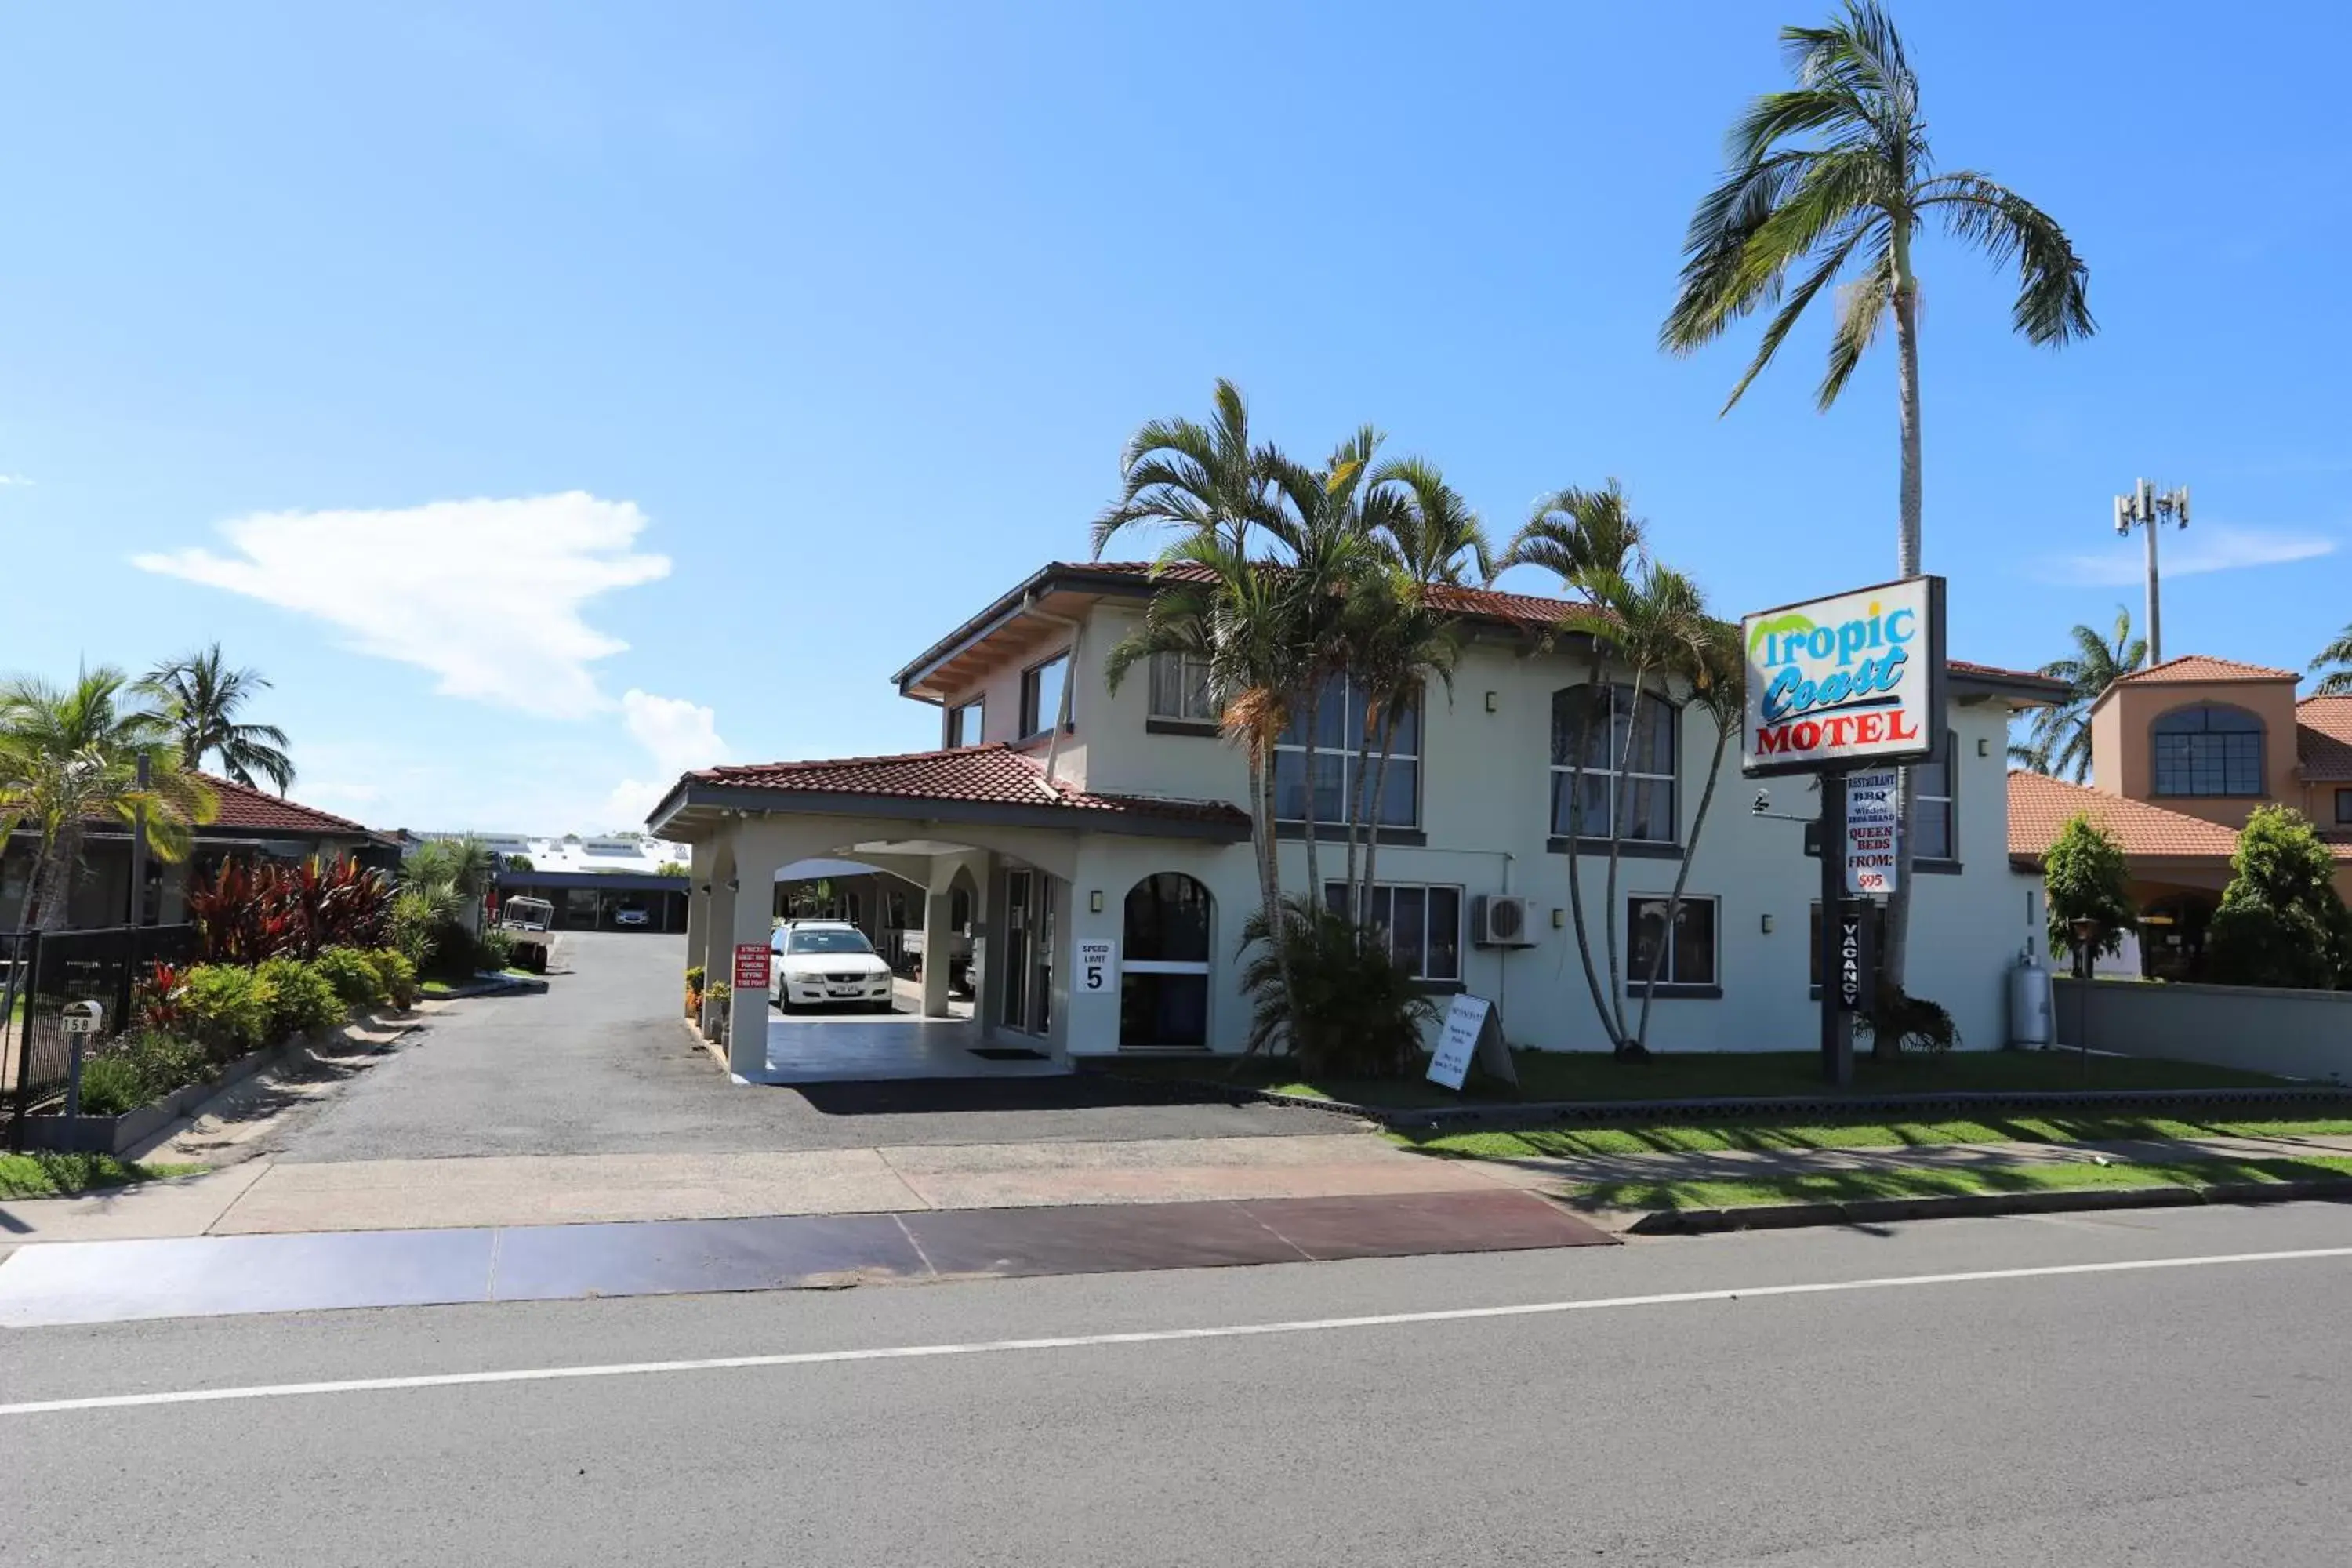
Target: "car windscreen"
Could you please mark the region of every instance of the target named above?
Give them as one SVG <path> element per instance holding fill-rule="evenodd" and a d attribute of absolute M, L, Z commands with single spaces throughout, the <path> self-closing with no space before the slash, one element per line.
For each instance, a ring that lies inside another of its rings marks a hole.
<path fill-rule="evenodd" d="M 788 952 L 794 954 L 869 954 L 873 950 L 866 936 L 855 931 L 803 930 L 791 932 Z"/>

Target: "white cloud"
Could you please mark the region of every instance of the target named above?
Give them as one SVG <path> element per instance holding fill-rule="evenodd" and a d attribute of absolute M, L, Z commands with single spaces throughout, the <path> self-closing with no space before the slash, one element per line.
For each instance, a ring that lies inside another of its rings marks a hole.
<path fill-rule="evenodd" d="M 727 760 L 728 749 L 715 729 L 715 710 L 685 699 L 665 698 L 632 689 L 621 699 L 625 726 L 653 761 L 656 780 L 625 779 L 614 786 L 604 803 L 605 816 L 635 824 L 645 819 L 684 772 L 717 764 Z"/>
<path fill-rule="evenodd" d="M 530 498 L 435 502 L 415 508 L 252 514 L 221 525 L 230 554 L 199 547 L 133 557 L 138 568 L 220 588 L 326 621 L 346 634 L 349 647 L 434 671 L 440 693 L 557 718 L 576 718 L 611 707 L 589 665 L 626 647 L 582 620 L 583 606 L 602 594 L 661 579 L 671 570 L 667 557 L 631 551 L 647 520 L 635 504 L 573 492 Z"/>
<path fill-rule="evenodd" d="M 2198 527 L 2184 531 L 2168 530 L 2159 542 L 2159 568 L 2162 577 L 2168 578 L 2289 563 L 2334 553 L 2338 542 L 2323 535 L 2220 526 Z M 2139 584 L 2145 580 L 2145 545 L 2137 536 L 2128 541 L 2118 539 L 2111 552 L 2046 558 L 2037 563 L 2034 574 L 2046 581 L 2068 584 L 2122 586 Z"/>
<path fill-rule="evenodd" d="M 30 487 L 35 483 L 29 478 L 13 473 L 0 474 L 0 488 L 8 487 Z"/>

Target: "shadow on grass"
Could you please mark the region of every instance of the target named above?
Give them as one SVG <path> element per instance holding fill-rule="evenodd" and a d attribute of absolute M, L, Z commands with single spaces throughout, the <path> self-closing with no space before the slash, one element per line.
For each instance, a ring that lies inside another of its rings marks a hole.
<path fill-rule="evenodd" d="M 2352 1177 L 2352 1158 L 2304 1160 L 2252 1158 L 2102 1164 L 2084 1163 L 1971 1167 L 1962 1170 L 1899 1169 L 1826 1171 L 1731 1181 L 1619 1180 L 1580 1185 L 1573 1195 L 1580 1206 L 1648 1210 L 1822 1203 L 2078 1190 L 2279 1183 Z"/>

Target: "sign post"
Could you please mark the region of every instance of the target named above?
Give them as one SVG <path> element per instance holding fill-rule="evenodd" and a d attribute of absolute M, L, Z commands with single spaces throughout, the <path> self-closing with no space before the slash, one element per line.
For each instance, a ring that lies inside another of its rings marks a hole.
<path fill-rule="evenodd" d="M 1820 788 L 1821 1049 L 1823 1078 L 1842 1088 L 1853 1082 L 1853 1013 L 1872 1006 L 1874 955 L 1866 907 L 1853 895 L 1894 892 L 1899 861 L 1895 767 L 1930 760 L 1945 730 L 1945 584 L 1923 575 L 1748 615 L 1742 620 L 1747 686 L 1741 772 L 1749 778 L 1811 773 Z"/>

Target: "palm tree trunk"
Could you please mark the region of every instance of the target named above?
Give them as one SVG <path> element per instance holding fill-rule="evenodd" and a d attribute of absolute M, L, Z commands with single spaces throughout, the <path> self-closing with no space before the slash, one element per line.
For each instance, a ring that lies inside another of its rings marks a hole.
<path fill-rule="evenodd" d="M 1372 731 L 1381 710 L 1381 705 L 1368 700 L 1360 727 L 1353 789 L 1347 791 L 1345 893 L 1349 907 L 1346 911 L 1351 920 L 1360 920 L 1362 904 L 1357 899 L 1360 833 L 1367 805 L 1363 785 L 1370 757 Z M 1378 801 L 1370 801 L 1372 838 L 1376 840 L 1378 829 Z M 1322 892 L 1318 889 L 1315 895 L 1319 899 Z"/>
<path fill-rule="evenodd" d="M 1917 288 L 1911 269 L 1909 229 L 1898 221 L 1894 231 L 1895 312 L 1898 353 L 1898 389 L 1901 425 L 1900 522 L 1898 576 L 1907 579 L 1921 574 L 1922 468 L 1916 313 Z M 1906 974 L 1909 920 L 1913 883 L 1916 792 L 1912 768 L 1898 769 L 1896 887 L 1889 898 L 1881 960 L 1883 982 L 1901 989 Z"/>
<path fill-rule="evenodd" d="M 1584 819 L 1584 765 L 1591 733 L 1594 692 L 1605 689 L 1601 685 L 1602 671 L 1597 656 L 1580 703 L 1580 726 L 1572 764 L 1568 864 L 1570 913 L 1580 959 L 1598 1020 L 1601 1022 L 1612 1050 L 1619 1045 L 1619 1037 L 1595 967 L 1582 897 L 1580 875 L 1581 846 L 1588 825 Z"/>
<path fill-rule="evenodd" d="M 1376 877 L 1376 860 L 1381 809 L 1397 721 L 1392 710 L 1383 714 L 1381 744 L 1375 771 L 1370 805 L 1371 822 L 1364 854 L 1361 895 L 1350 894 L 1356 898 L 1359 921 L 1371 906 Z"/>
<path fill-rule="evenodd" d="M 1260 732 L 1250 736 L 1248 763 L 1253 819 L 1253 846 L 1257 858 L 1265 921 L 1286 1005 L 1292 990 L 1286 928 L 1282 918 L 1277 842 L 1275 830 L 1274 770 L 1269 764 L 1272 752 L 1270 738 Z"/>
<path fill-rule="evenodd" d="M 33 918 L 38 929 L 45 931 L 63 930 L 69 922 L 70 898 L 81 855 L 82 830 L 78 820 L 61 827 L 53 844 L 48 862 L 41 868 L 37 913 Z"/>
<path fill-rule="evenodd" d="M 1718 722 L 1709 772 L 1688 836 L 1666 910 L 1665 930 L 1670 942 L 1691 867 L 1721 773 L 1729 731 Z M 1665 945 L 1663 942 L 1654 954 L 1644 983 L 1644 993 L 1633 1037 L 1636 1052 L 1646 1053 L 1647 1026 Z M 1719 954 L 1722 932 L 1717 932 Z"/>
<path fill-rule="evenodd" d="M 1604 910 L 1609 994 L 1613 1013 L 1613 1042 L 1618 1056 L 1633 1058 L 1645 1054 L 1639 1042 L 1632 1037 L 1623 1011 L 1623 994 L 1618 941 L 1618 890 L 1624 823 L 1630 803 L 1630 764 L 1643 737 L 1644 705 L 1641 702 L 1648 666 L 1637 664 L 1633 673 L 1627 741 L 1623 754 L 1613 772 L 1609 856 Z M 1664 940 L 1671 940 L 1670 927 Z"/>
<path fill-rule="evenodd" d="M 1316 743 L 1323 684 L 1320 679 L 1310 679 L 1302 689 L 1307 713 L 1303 728 L 1304 795 L 1303 819 L 1307 882 L 1310 898 L 1319 898 L 1319 865 L 1318 846 L 1317 772 L 1318 751 Z"/>

